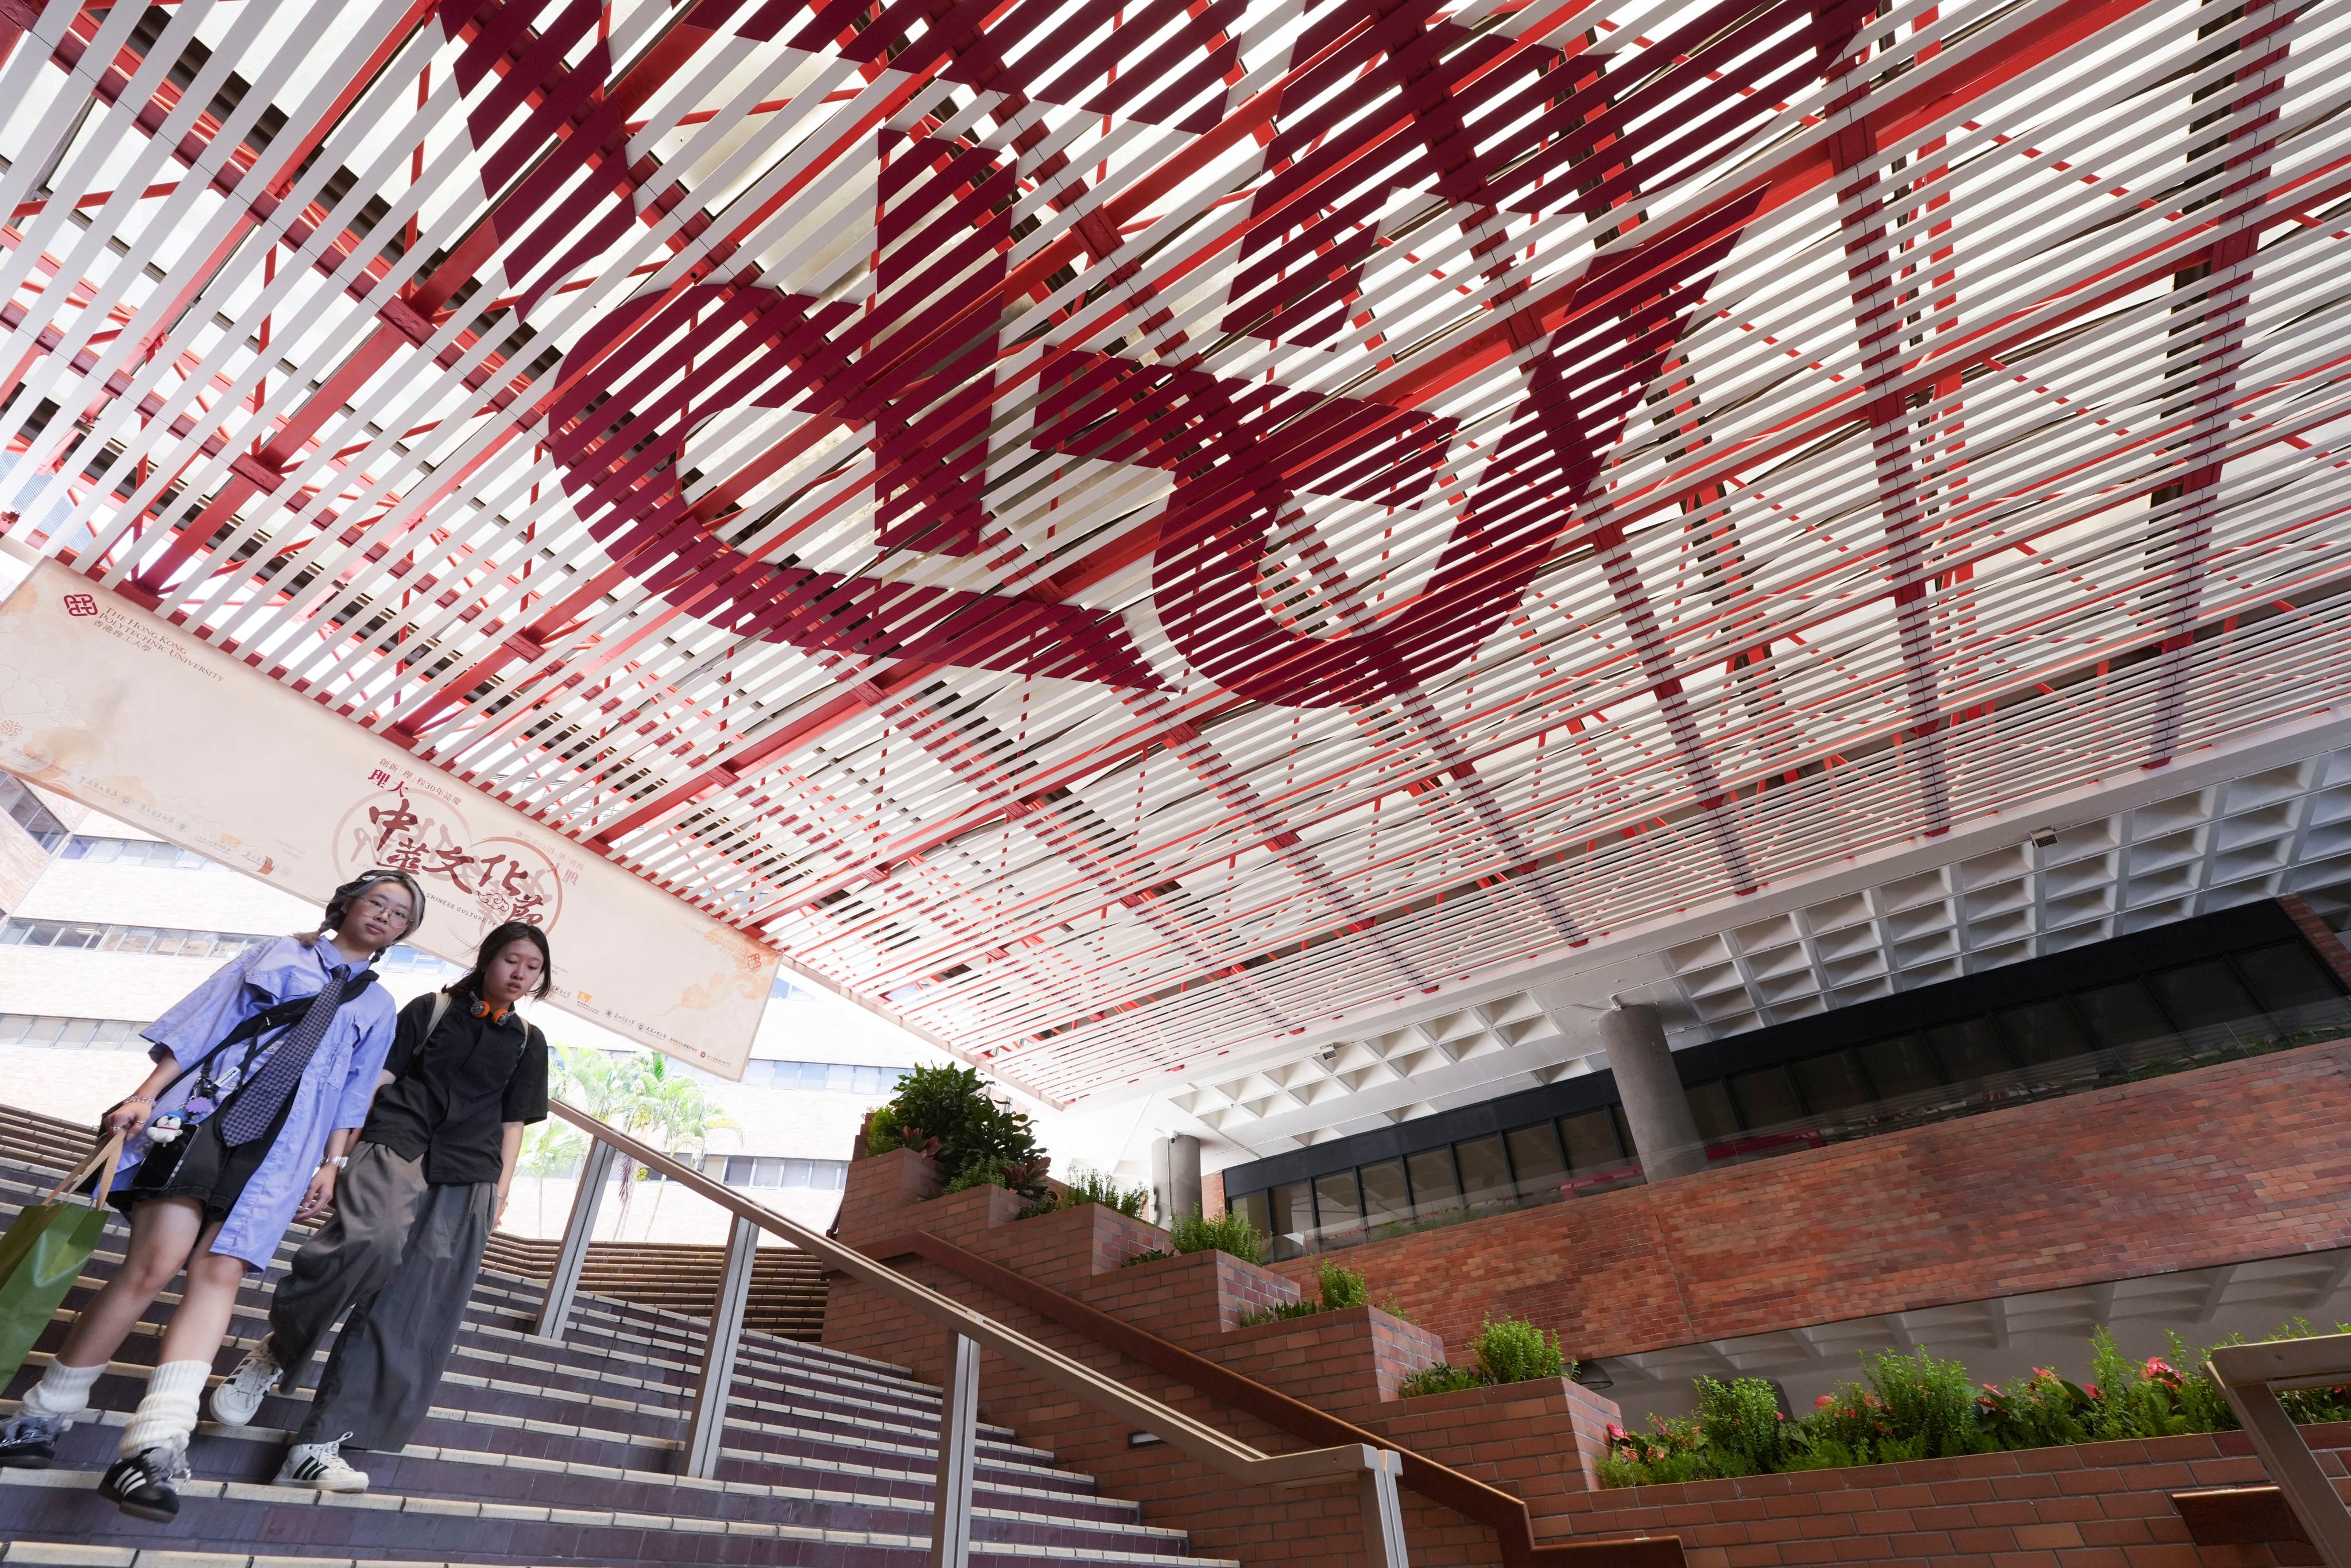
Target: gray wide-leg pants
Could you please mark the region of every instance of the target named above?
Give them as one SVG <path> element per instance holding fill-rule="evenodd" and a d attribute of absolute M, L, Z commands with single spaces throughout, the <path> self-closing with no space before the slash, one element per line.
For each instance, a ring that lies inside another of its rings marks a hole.
<path fill-rule="evenodd" d="M 335 1214 L 296 1255 L 289 1275 L 275 1291 L 270 1316 L 272 1348 L 290 1384 L 298 1384 L 337 1319 L 350 1310 L 297 1442 L 341 1440 L 353 1449 L 395 1450 L 403 1448 L 424 1417 L 455 1345 L 496 1216 L 496 1184 L 433 1185 L 424 1180 L 422 1160 L 404 1160 L 379 1144 L 360 1143 L 337 1183 Z"/>

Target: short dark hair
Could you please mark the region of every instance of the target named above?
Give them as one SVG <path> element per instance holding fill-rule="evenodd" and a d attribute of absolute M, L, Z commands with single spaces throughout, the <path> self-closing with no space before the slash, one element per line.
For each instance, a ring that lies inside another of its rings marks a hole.
<path fill-rule="evenodd" d="M 488 966 L 505 948 L 517 940 L 529 940 L 538 948 L 543 962 L 542 979 L 531 995 L 536 999 L 545 999 L 551 988 L 553 966 L 549 939 L 540 928 L 526 921 L 509 921 L 497 926 L 486 936 L 477 952 L 476 961 L 471 971 L 448 989 L 451 992 L 466 992 L 479 999 L 483 994 L 482 978 Z"/>

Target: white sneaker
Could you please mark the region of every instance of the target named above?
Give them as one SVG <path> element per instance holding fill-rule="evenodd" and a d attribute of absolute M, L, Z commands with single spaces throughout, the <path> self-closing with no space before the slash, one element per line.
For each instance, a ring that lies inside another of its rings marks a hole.
<path fill-rule="evenodd" d="M 322 1443 L 294 1445 L 289 1450 L 273 1484 L 303 1487 L 329 1492 L 362 1492 L 368 1489 L 369 1477 L 348 1464 L 339 1453 L 340 1438 Z"/>
<path fill-rule="evenodd" d="M 282 1370 L 266 1336 L 251 1349 L 230 1376 L 212 1390 L 209 1407 L 214 1419 L 224 1425 L 241 1428 L 250 1424 L 264 1397 L 279 1380 Z"/>

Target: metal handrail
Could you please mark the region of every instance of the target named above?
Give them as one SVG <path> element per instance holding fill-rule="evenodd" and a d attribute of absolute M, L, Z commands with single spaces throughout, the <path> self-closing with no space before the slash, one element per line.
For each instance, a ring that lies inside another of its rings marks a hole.
<path fill-rule="evenodd" d="M 2280 1388 L 2326 1386 L 2351 1380 L 2351 1334 L 2215 1347 L 2210 1354 L 2208 1370 L 2238 1415 L 2261 1459 L 2291 1510 L 2328 1568 L 2351 1568 L 2351 1514 L 2275 1395 Z"/>
<path fill-rule="evenodd" d="M 1356 1442 L 1294 1453 L 1267 1454 L 1152 1398 L 848 1247 L 768 1209 L 559 1099 L 549 1110 L 603 1146 L 719 1206 L 734 1218 L 728 1268 L 707 1348 L 696 1429 L 714 1431 L 724 1420 L 736 1334 L 720 1332 L 726 1302 L 748 1284 L 750 1247 L 758 1230 L 778 1236 L 826 1265 L 950 1329 L 960 1339 L 992 1351 L 1060 1388 L 1118 1417 L 1237 1481 L 1287 1488 L 1352 1478 L 1357 1480 L 1372 1568 L 1407 1568 L 1396 1477 L 1402 1463 L 1395 1451 Z M 944 1568 L 958 1568 L 968 1553 L 972 1434 L 977 1365 L 958 1345 L 942 1401 L 940 1477 L 931 1561 Z M 538 1333 L 559 1339 L 610 1161 L 596 1150 L 585 1168 Z M 688 1440 L 689 1467 L 700 1453 L 715 1461 L 716 1443 Z"/>

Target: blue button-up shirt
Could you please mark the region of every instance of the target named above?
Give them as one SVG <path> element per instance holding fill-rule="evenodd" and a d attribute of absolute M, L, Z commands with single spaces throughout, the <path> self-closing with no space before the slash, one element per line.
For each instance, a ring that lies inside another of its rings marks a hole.
<path fill-rule="evenodd" d="M 284 1125 L 212 1243 L 214 1252 L 239 1258 L 254 1270 L 266 1269 L 292 1219 L 333 1130 L 362 1127 L 380 1074 L 393 1042 L 397 1008 L 378 982 L 341 1006 L 301 1075 Z M 240 1023 L 279 1002 L 318 993 L 344 958 L 323 938 L 308 948 L 293 938 L 277 938 L 256 946 L 225 965 L 142 1032 L 156 1061 L 169 1054 L 184 1068 L 196 1063 Z M 152 1147 L 143 1134 L 126 1147 L 114 1189 L 127 1187 Z M 154 1115 L 182 1109 L 196 1084 L 191 1073 L 160 1096 Z"/>

